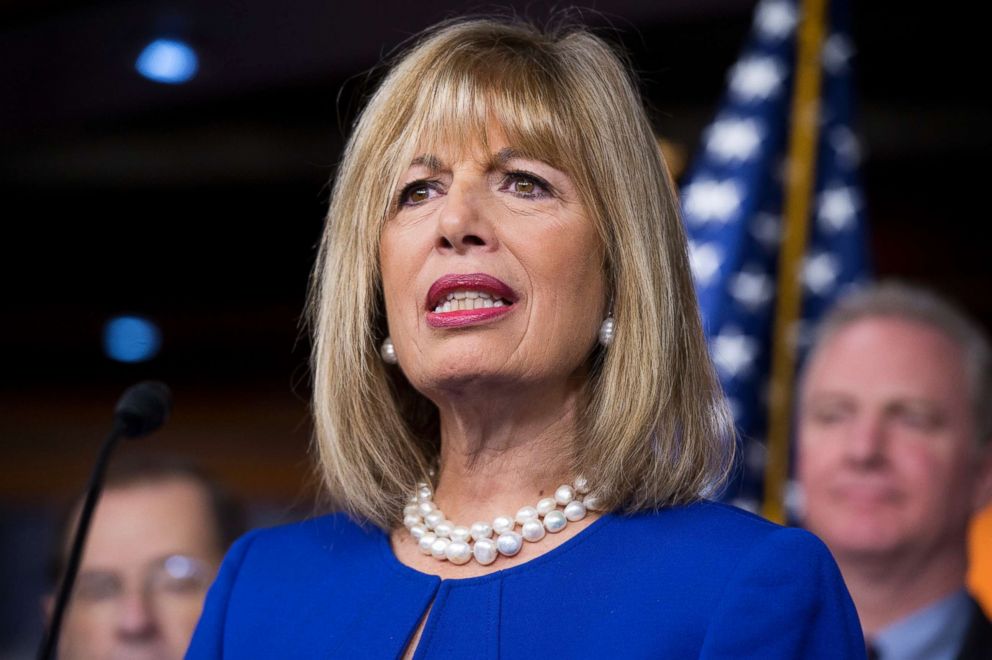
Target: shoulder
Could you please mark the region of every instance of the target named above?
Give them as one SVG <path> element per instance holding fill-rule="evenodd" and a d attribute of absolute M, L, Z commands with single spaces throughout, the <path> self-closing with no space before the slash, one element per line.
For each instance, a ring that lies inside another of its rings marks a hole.
<path fill-rule="evenodd" d="M 381 552 L 382 532 L 375 527 L 359 525 L 344 514 L 337 513 L 316 517 L 293 523 L 251 531 L 235 542 L 223 561 L 230 571 L 236 571 L 240 585 L 259 581 L 292 582 L 325 576 L 369 571 Z"/>
<path fill-rule="evenodd" d="M 824 581 L 838 585 L 846 597 L 846 590 L 833 557 L 823 542 L 810 532 L 799 528 L 781 526 L 738 508 L 715 502 L 702 502 L 619 518 L 618 530 L 635 545 L 653 549 L 668 561 L 680 566 L 691 579 L 708 582 L 711 588 L 722 593 L 735 589 L 753 589 L 757 597 L 761 597 L 762 590 L 794 584 L 793 595 L 801 596 L 803 585 Z"/>
<path fill-rule="evenodd" d="M 776 598 L 801 598 L 813 584 L 822 580 L 839 586 L 839 593 L 847 597 L 837 566 L 824 544 L 808 531 L 779 526 L 742 510 L 714 502 L 698 503 L 629 515 L 611 514 L 602 524 L 590 529 L 585 538 L 579 537 L 569 561 L 606 563 L 615 567 L 609 579 L 622 584 L 625 591 L 676 589 L 691 595 L 682 602 L 683 607 L 697 609 L 709 616 L 728 596 L 746 599 L 750 594 L 759 602 L 769 596 L 765 589 L 774 592 Z"/>
<path fill-rule="evenodd" d="M 614 542 L 619 538 L 632 555 L 644 561 L 645 574 L 659 573 L 668 579 L 672 570 L 715 599 L 743 575 L 754 581 L 766 577 L 774 582 L 786 575 L 801 582 L 818 579 L 825 575 L 840 582 L 839 571 L 828 549 L 816 536 L 802 529 L 783 527 L 740 509 L 716 502 L 703 501 L 697 503 L 613 518 L 609 535 Z"/>
<path fill-rule="evenodd" d="M 741 509 L 717 502 L 703 501 L 697 503 L 627 516 L 619 516 L 617 522 L 620 533 L 654 544 L 662 544 L 673 550 L 683 549 L 699 560 L 717 556 L 724 565 L 731 560 L 740 561 L 752 553 L 760 556 L 770 553 L 776 554 L 788 550 L 798 554 L 781 555 L 778 560 L 784 562 L 805 557 L 818 561 L 833 561 L 825 545 L 814 535 L 802 529 L 783 527 Z"/>
<path fill-rule="evenodd" d="M 640 580 L 658 574 L 660 583 L 671 585 L 672 575 L 683 597 L 682 607 L 699 609 L 704 623 L 701 658 L 863 658 L 864 647 L 857 615 L 838 568 L 826 546 L 814 535 L 802 529 L 782 527 L 740 509 L 713 502 L 701 502 L 617 519 L 616 531 L 632 546 L 640 549 Z"/>
<path fill-rule="evenodd" d="M 380 533 L 375 527 L 359 525 L 344 514 L 334 513 L 278 526 L 253 530 L 237 541 L 234 546 L 242 546 L 242 552 L 254 554 L 261 553 L 275 553 L 288 559 L 287 555 L 297 555 L 337 553 L 357 545 L 364 545 L 375 543 Z"/>
<path fill-rule="evenodd" d="M 187 658 L 244 657 L 278 657 L 260 650 L 285 639 L 289 630 L 302 644 L 319 643 L 313 631 L 320 631 L 327 618 L 346 616 L 349 603 L 336 597 L 337 593 L 365 594 L 379 586 L 382 534 L 374 528 L 359 526 L 340 513 L 276 527 L 251 531 L 235 542 L 225 557 L 218 575 L 208 594 Z M 280 604 L 291 603 L 295 606 L 287 609 Z"/>

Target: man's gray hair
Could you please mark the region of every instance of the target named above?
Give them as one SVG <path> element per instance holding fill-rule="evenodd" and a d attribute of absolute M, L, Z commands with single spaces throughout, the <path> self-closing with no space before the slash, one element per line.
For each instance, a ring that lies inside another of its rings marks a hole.
<path fill-rule="evenodd" d="M 810 364 L 814 355 L 830 338 L 849 325 L 868 318 L 888 317 L 915 321 L 929 326 L 941 332 L 961 348 L 970 388 L 976 430 L 980 443 L 989 444 L 992 439 L 992 351 L 987 333 L 956 304 L 927 288 L 896 281 L 884 281 L 858 290 L 844 298 L 828 313 L 819 325 L 806 364 Z"/>

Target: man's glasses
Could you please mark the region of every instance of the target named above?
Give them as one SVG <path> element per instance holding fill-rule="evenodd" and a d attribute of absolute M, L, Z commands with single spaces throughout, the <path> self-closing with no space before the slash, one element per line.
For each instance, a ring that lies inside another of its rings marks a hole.
<path fill-rule="evenodd" d="M 152 597 L 158 600 L 201 596 L 206 592 L 216 573 L 215 569 L 208 563 L 195 557 L 177 554 L 167 556 L 147 565 L 142 573 L 140 586 L 143 595 Z M 93 605 L 117 601 L 128 591 L 128 580 L 120 572 L 101 570 L 83 570 L 78 575 L 73 597 L 78 602 Z"/>

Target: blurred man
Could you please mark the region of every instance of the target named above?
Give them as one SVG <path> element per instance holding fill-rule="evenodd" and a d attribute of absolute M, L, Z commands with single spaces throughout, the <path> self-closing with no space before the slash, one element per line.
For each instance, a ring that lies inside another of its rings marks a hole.
<path fill-rule="evenodd" d="M 240 510 L 196 468 L 180 460 L 148 457 L 125 458 L 110 467 L 102 496 L 94 514 L 75 587 L 64 621 L 59 646 L 60 659 L 177 659 L 183 656 L 201 611 L 205 593 L 216 573 L 227 546 L 242 529 Z M 58 562 L 59 575 L 79 510 L 78 504 L 66 529 Z M 48 597 L 47 606 L 50 615 L 54 597 Z"/>
<path fill-rule="evenodd" d="M 805 496 L 805 524 L 828 544 L 838 562 L 859 612 L 871 655 L 882 660 L 992 658 L 992 626 L 965 590 L 968 519 L 992 496 L 992 405 L 989 342 L 982 332 L 954 307 L 928 292 L 890 283 L 864 291 L 842 302 L 823 323 L 802 380 L 799 407 L 799 477 Z"/>

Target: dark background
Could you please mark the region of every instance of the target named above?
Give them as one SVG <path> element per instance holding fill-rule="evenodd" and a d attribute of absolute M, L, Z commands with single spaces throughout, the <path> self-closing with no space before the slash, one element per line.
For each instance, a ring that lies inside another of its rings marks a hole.
<path fill-rule="evenodd" d="M 168 381 L 177 405 L 170 425 L 145 443 L 196 456 L 271 519 L 297 514 L 313 501 L 308 459 L 306 339 L 299 322 L 333 172 L 349 125 L 369 88 L 367 71 L 417 30 L 466 10 L 462 3 L 226 0 L 104 1 L 13 0 L 0 5 L 0 279 L 0 565 L 7 599 L 0 617 L 0 652 L 32 613 L 13 600 L 28 593 L 7 589 L 7 575 L 40 570 L 17 565 L 47 540 L 48 512 L 81 488 L 119 392 L 133 381 L 153 377 Z M 983 238 L 992 112 L 985 94 L 989 36 L 975 3 L 952 0 L 939 3 L 854 3 L 854 34 L 859 108 L 857 129 L 864 143 L 863 175 L 875 271 L 932 284 L 992 327 L 990 252 Z M 690 158 L 749 28 L 754 3 L 749 0 L 622 0 L 580 3 L 598 10 L 581 15 L 627 49 L 642 79 L 659 135 Z M 144 314 L 159 324 L 165 340 L 157 358 L 135 366 L 113 362 L 103 355 L 100 332 L 108 317 L 127 312 Z M 200 71 L 190 83 L 176 86 L 153 83 L 137 75 L 132 63 L 145 44 L 159 36 L 180 36 L 198 49 Z M 514 2 L 516 12 L 539 20 L 561 2 Z M 471 11 L 506 6 L 476 4 Z"/>

